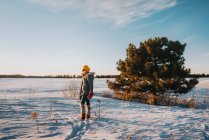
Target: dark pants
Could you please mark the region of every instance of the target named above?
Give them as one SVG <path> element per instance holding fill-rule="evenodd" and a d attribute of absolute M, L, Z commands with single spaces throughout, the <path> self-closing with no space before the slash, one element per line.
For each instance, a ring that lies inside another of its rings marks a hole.
<path fill-rule="evenodd" d="M 88 98 L 87 99 L 87 95 L 83 95 L 81 96 L 80 97 L 80 110 L 82 114 L 85 113 L 88 115 L 90 115 L 90 102 Z M 86 110 L 84 105 L 84 104 L 86 104 Z"/>
<path fill-rule="evenodd" d="M 86 102 L 86 105 L 90 105 L 90 102 L 88 98 L 87 99 L 87 95 L 82 95 L 81 98 L 80 102 L 81 100 L 81 104 L 85 104 Z"/>

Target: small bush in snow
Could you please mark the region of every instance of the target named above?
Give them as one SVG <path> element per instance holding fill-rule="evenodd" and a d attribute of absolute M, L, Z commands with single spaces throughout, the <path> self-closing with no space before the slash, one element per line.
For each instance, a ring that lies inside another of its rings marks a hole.
<path fill-rule="evenodd" d="M 71 81 L 69 85 L 66 87 L 62 93 L 65 98 L 73 99 L 77 99 L 79 96 L 78 90 L 78 86 L 76 82 L 77 81 Z"/>
<path fill-rule="evenodd" d="M 38 118 L 38 113 L 36 112 L 32 112 L 31 115 L 32 119 L 35 120 L 36 120 L 37 130 L 38 134 L 39 133 L 39 129 Z"/>

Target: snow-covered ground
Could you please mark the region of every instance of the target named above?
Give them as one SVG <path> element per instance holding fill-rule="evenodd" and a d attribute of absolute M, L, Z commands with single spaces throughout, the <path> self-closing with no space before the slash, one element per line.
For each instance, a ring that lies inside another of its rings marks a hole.
<path fill-rule="evenodd" d="M 6 140 L 9 139 L 30 139 L 35 140 L 39 139 L 56 140 L 70 139 L 77 140 L 83 139 L 92 140 L 94 139 L 99 140 L 131 139 L 135 140 L 142 139 L 204 139 L 209 139 L 209 109 L 191 109 L 176 107 L 155 106 L 137 103 L 104 98 L 100 96 L 95 96 L 91 101 L 92 111 L 91 109 L 92 118 L 87 121 L 80 121 L 79 116 L 79 100 L 75 99 L 68 99 L 64 98 L 62 92 L 69 84 L 73 80 L 79 85 L 81 81 L 78 79 L 0 79 L 0 139 Z M 209 79 L 200 79 L 200 83 L 197 85 L 196 89 L 187 95 L 188 96 L 194 95 L 201 98 L 204 97 L 209 96 Z M 107 79 L 95 79 L 95 93 L 106 93 L 111 92 L 107 87 L 106 82 Z M 37 132 L 36 121 L 31 118 L 31 112 L 38 112 L 39 133 Z M 100 106 L 100 118 L 97 118 L 99 111 L 99 104 Z"/>

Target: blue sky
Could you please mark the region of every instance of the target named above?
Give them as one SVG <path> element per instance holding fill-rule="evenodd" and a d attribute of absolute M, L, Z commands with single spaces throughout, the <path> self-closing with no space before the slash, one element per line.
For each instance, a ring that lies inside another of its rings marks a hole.
<path fill-rule="evenodd" d="M 152 37 L 165 36 L 172 40 L 177 40 L 188 43 L 184 55 L 186 59 L 186 66 L 192 69 L 192 73 L 205 73 L 209 74 L 209 6 L 209 0 L 147 0 L 108 0 L 104 1 L 96 0 L 0 0 L 0 74 L 22 74 L 26 75 L 71 74 L 80 74 L 82 65 L 88 64 L 96 74 L 117 74 L 116 63 L 120 58 L 125 59 L 125 51 L 129 43 L 133 43 L 137 46 L 146 39 Z"/>

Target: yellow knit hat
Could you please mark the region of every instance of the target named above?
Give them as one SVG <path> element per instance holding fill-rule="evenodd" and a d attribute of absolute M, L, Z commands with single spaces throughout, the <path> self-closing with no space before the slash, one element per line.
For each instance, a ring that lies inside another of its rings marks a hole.
<path fill-rule="evenodd" d="M 86 71 L 89 72 L 90 70 L 89 66 L 88 65 L 84 65 L 82 68 L 82 71 Z"/>

